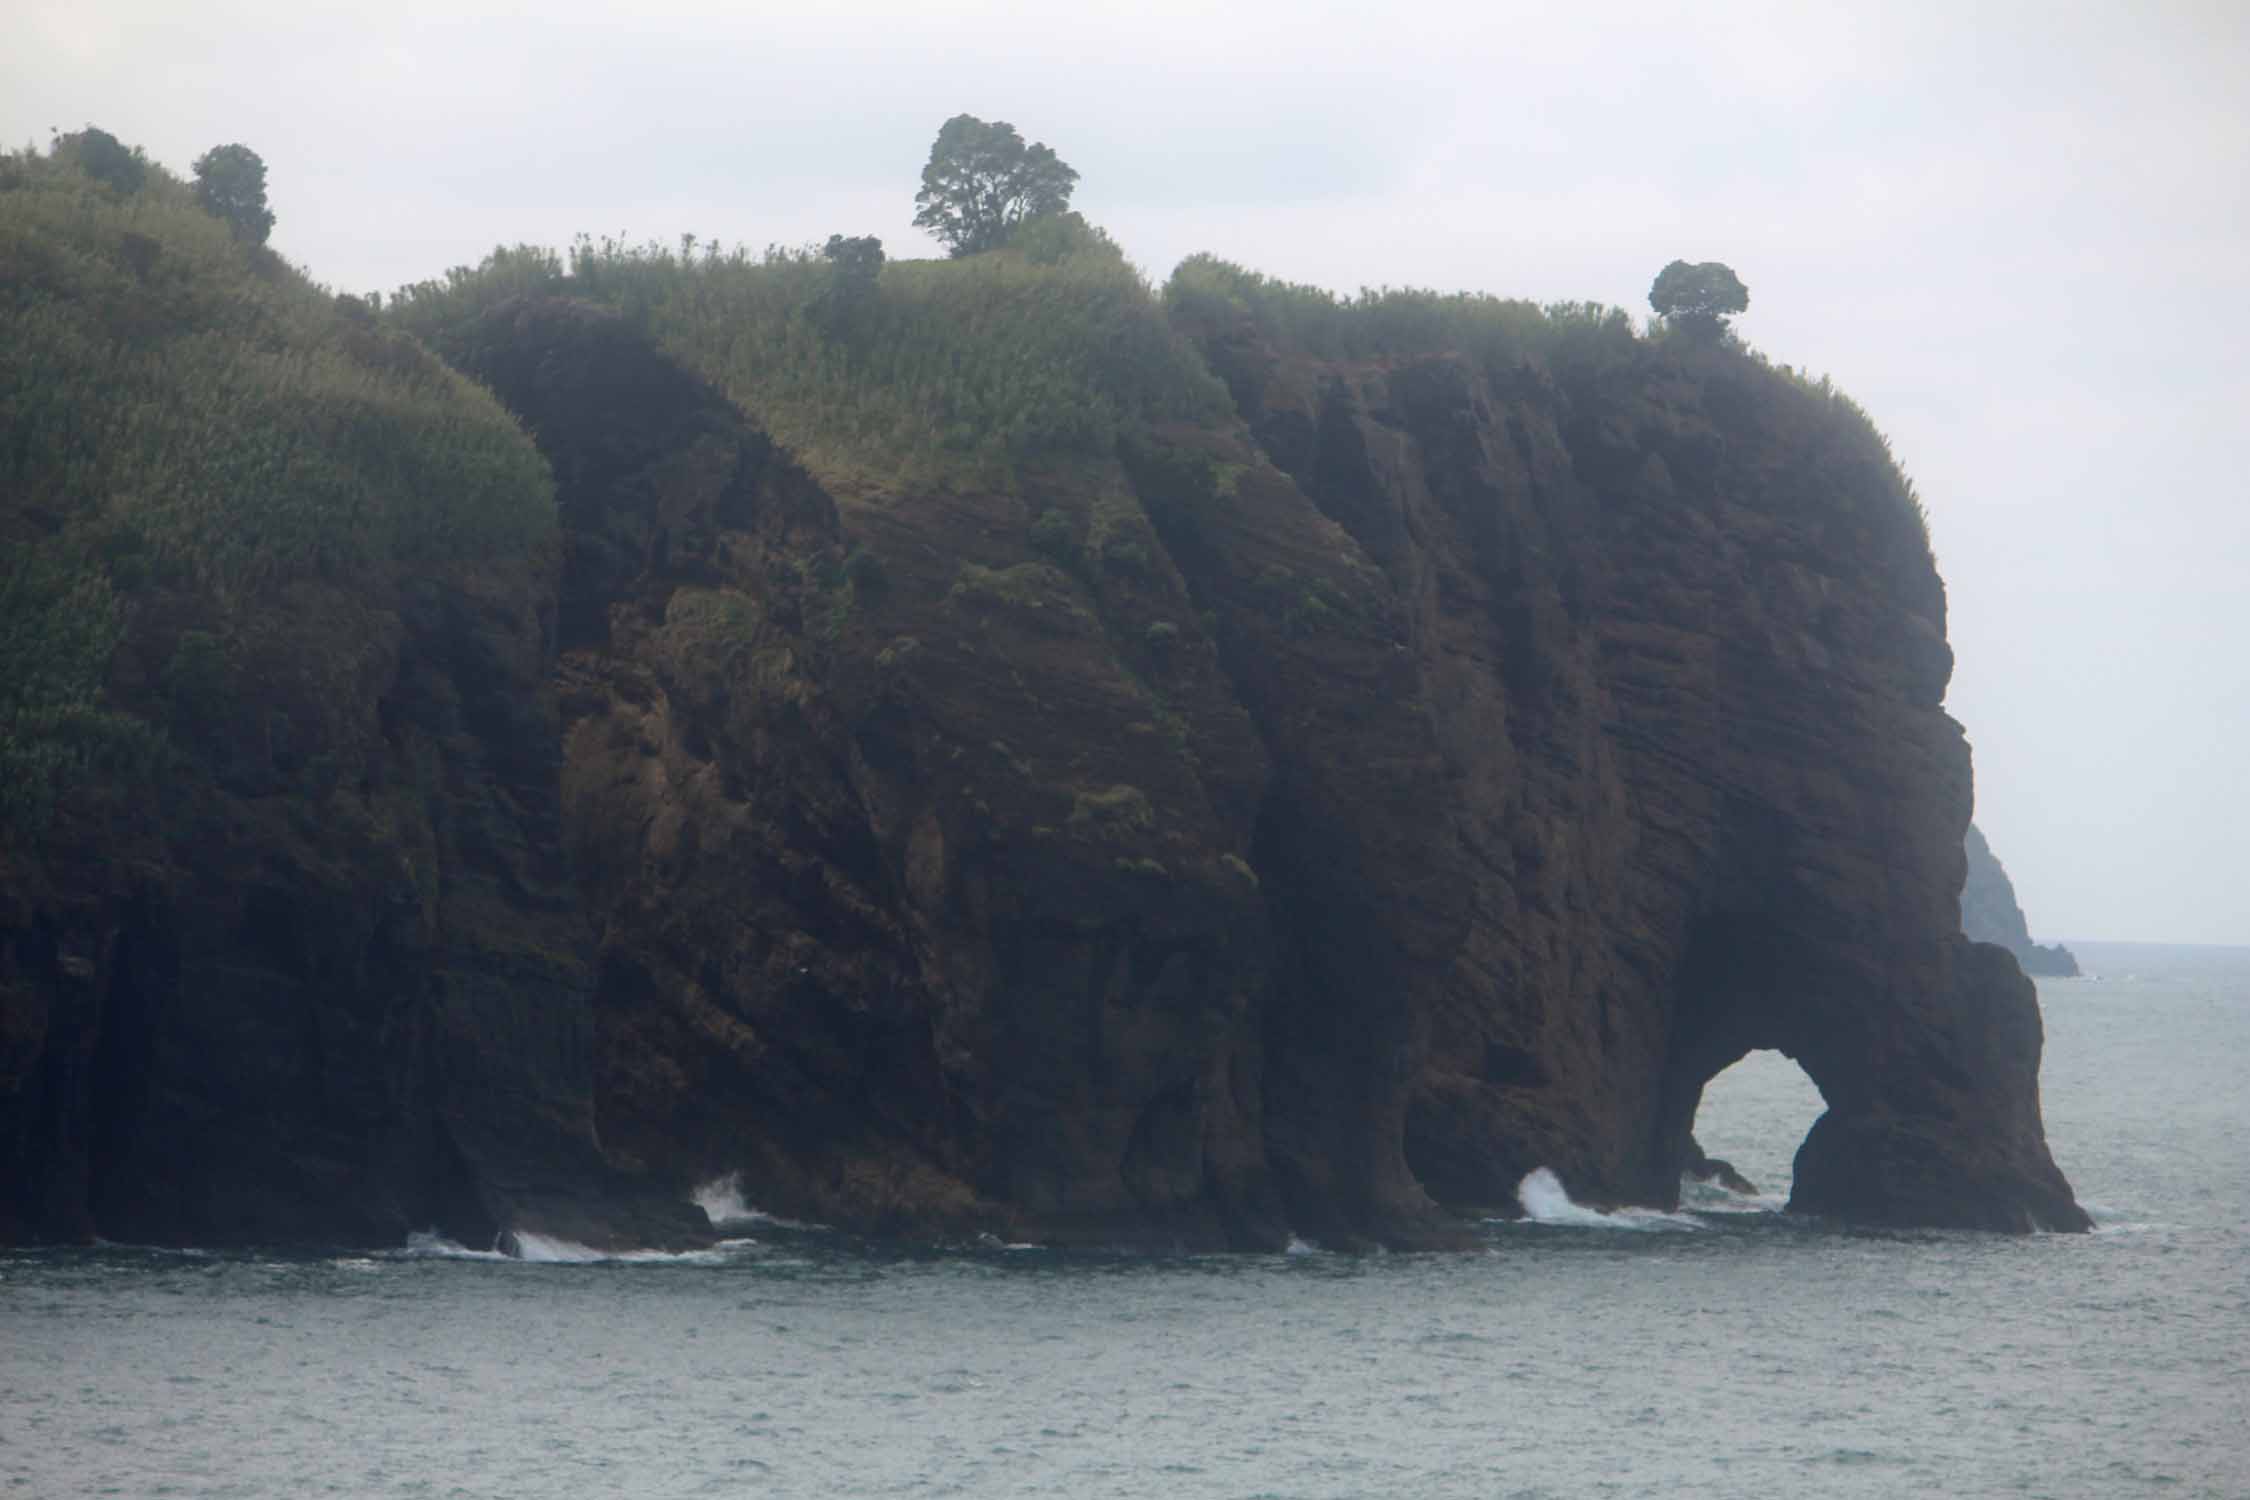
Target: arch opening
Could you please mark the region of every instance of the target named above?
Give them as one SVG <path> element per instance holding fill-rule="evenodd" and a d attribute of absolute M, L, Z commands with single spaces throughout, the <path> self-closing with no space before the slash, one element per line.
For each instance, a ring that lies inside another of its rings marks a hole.
<path fill-rule="evenodd" d="M 1848 1110 L 1858 1101 L 1862 1082 L 1851 1067 L 1854 1009 L 1837 1001 L 1853 991 L 1852 976 L 1838 971 L 1823 952 L 1761 914 L 1735 911 L 1708 914 L 1693 927 L 1676 983 L 1678 1007 L 1657 1123 L 1661 1185 L 1694 1200 L 1723 1178 L 1709 1163 L 1727 1162 L 1761 1199 L 1786 1200 L 1793 1189 L 1798 1154 L 1819 1120 L 1835 1106 Z"/>
<path fill-rule="evenodd" d="M 1816 1084 L 1797 1062 L 1776 1049 L 1753 1049 L 1712 1077 L 1703 1087 L 1693 1118 L 1689 1159 L 1682 1173 L 1682 1201 L 1722 1204 L 1730 1197 L 1753 1196 L 1762 1201 L 1785 1202 L 1792 1188 L 1796 1152 L 1828 1105 Z"/>

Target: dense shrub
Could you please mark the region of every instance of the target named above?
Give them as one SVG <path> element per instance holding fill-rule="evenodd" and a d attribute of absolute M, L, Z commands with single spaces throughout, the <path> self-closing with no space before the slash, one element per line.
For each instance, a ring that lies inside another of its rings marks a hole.
<path fill-rule="evenodd" d="M 256 152 L 238 143 L 212 147 L 193 163 L 197 202 L 207 211 L 227 222 L 237 237 L 256 245 L 265 244 L 276 219 L 267 202 L 265 164 Z"/>
<path fill-rule="evenodd" d="M 123 605 L 100 571 L 41 548 L 26 548 L 0 559 L 0 835 L 37 831 L 49 820 L 58 793 L 87 769 L 146 760 L 156 752 L 157 736 L 139 720 L 107 710 L 102 703 L 102 683 L 110 656 L 123 633 Z"/>
<path fill-rule="evenodd" d="M 3 164 L 14 189 L 0 195 L 0 558 L 0 775 L 16 804 L 40 800 L 119 737 L 102 706 L 106 663 L 141 595 L 158 587 L 193 598 L 204 617 L 251 609 L 274 588 L 304 575 L 346 582 L 417 560 L 464 562 L 553 544 L 552 486 L 537 451 L 492 399 L 400 334 L 343 314 L 335 298 L 265 253 L 242 245 L 175 177 L 148 165 L 139 191 L 123 196 L 88 176 L 74 150 L 10 155 Z"/>
<path fill-rule="evenodd" d="M 554 254 L 525 246 L 496 251 L 484 264 L 401 290 L 390 308 L 399 325 L 437 341 L 479 311 L 526 290 L 560 291 L 612 305 L 640 322 L 664 348 L 711 379 L 818 472 L 881 484 L 1013 487 L 1029 465 L 1111 451 L 1120 434 L 1150 421 L 1217 419 L 1228 409 L 1224 390 L 1166 321 L 1145 283 L 1102 235 L 1065 226 L 1053 231 L 1063 248 L 1045 264 L 1012 247 L 954 261 L 888 261 L 844 321 L 828 315 L 839 267 L 820 251 L 776 249 L 757 254 L 582 239 L 565 268 Z"/>
<path fill-rule="evenodd" d="M 1183 260 L 1163 290 L 1166 308 L 1180 320 L 1215 325 L 1246 316 L 1274 345 L 1325 359 L 1362 359 L 1446 352 L 1464 353 L 1497 370 L 1547 350 L 1575 331 L 1607 329 L 1630 336 L 1630 320 L 1622 310 L 1582 303 L 1540 305 L 1478 293 L 1448 293 L 1406 288 L 1372 288 L 1344 297 L 1321 288 L 1275 280 L 1206 254 Z"/>
<path fill-rule="evenodd" d="M 1766 382 L 1785 419 L 1820 426 L 1837 458 L 1865 476 L 1863 488 L 1881 494 L 1914 520 L 1927 550 L 1927 518 L 1920 499 L 1865 412 L 1826 379 L 1813 380 L 1731 340 L 1640 338 L 1624 310 L 1592 302 L 1532 303 L 1482 295 L 1378 287 L 1349 297 L 1269 278 L 1212 256 L 1199 254 L 1181 263 L 1164 289 L 1165 306 L 1178 325 L 1208 334 L 1246 322 L 1275 348 L 1329 360 L 1379 360 L 1447 353 L 1468 357 L 1496 376 L 1529 363 L 1547 370 L 1568 387 L 1584 388 L 1608 372 L 1623 372 L 1638 380 L 1657 358 L 1672 358 L 1706 374 L 1725 369 Z"/>
<path fill-rule="evenodd" d="M 79 131 L 56 136 L 50 153 L 57 162 L 74 168 L 86 177 L 119 193 L 128 195 L 139 191 L 147 178 L 148 163 L 139 148 L 127 148 L 115 136 L 90 124 Z"/>
<path fill-rule="evenodd" d="M 1754 351 L 1748 351 L 1746 360 L 1767 379 L 1770 402 L 1805 429 L 1821 434 L 1827 452 L 1822 468 L 1849 493 L 1876 493 L 1913 518 L 1923 552 L 1928 555 L 1930 545 L 1928 513 L 1913 482 L 1898 461 L 1887 436 L 1876 425 L 1868 412 L 1824 375 L 1816 379 L 1801 370 L 1786 365 L 1776 366 Z"/>

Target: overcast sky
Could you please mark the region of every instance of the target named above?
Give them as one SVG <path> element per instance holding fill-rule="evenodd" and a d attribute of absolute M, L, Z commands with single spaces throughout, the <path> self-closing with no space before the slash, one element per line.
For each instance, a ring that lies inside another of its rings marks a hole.
<path fill-rule="evenodd" d="M 935 252 L 910 224 L 919 171 L 939 122 L 958 111 L 1011 121 L 1082 172 L 1077 205 L 1160 281 L 1183 255 L 1207 249 L 1275 275 L 1346 289 L 1382 282 L 1612 302 L 1642 313 L 1653 273 L 1671 258 L 1726 260 L 1754 298 L 1740 331 L 1776 359 L 1832 373 L 1884 426 L 1930 509 L 1960 663 L 1948 705 L 1976 746 L 1980 822 L 2012 874 L 2036 936 L 2250 943 L 2250 600 L 2250 453 L 2250 4 L 1583 4 L 879 5 L 401 3 L 381 6 L 14 0 L 0 53 L 0 135 L 19 145 L 92 121 L 181 171 L 208 145 L 244 141 L 268 162 L 277 247 L 341 290 L 389 289 L 520 239 L 561 245 L 579 231 L 785 243 L 875 232 L 896 256 Z"/>

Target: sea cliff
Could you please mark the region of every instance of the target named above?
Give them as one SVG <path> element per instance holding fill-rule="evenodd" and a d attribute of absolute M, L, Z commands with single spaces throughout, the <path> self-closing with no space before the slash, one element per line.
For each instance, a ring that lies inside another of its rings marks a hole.
<path fill-rule="evenodd" d="M 1978 828 L 1972 823 L 1965 834 L 1966 876 L 1961 895 L 1962 931 L 1973 940 L 2003 947 L 2013 954 L 2027 976 L 2076 978 L 2080 972 L 2075 956 L 2062 944 L 2042 945 L 2032 941 L 2025 917 L 2005 869 Z"/>
<path fill-rule="evenodd" d="M 1246 1247 L 1453 1244 L 1543 1165 L 1584 1200 L 1674 1204 L 1704 1084 L 1752 1047 L 1793 1055 L 1829 1104 L 1797 1158 L 1795 1206 L 1860 1222 L 2021 1230 L 2086 1226 L 2042 1136 L 2036 996 L 2009 955 L 1960 935 L 1970 756 L 1946 713 L 1945 598 L 1910 489 L 1856 406 L 1734 347 L 1642 337 L 1608 311 L 1413 295 L 1345 304 L 1198 258 L 1156 297 L 1101 239 L 885 270 L 846 297 L 810 262 L 506 254 L 377 314 L 207 234 L 164 197 L 118 203 L 56 176 L 20 175 L 0 195 L 8 392 L 6 751 L 20 785 L 0 866 L 0 1239 L 386 1242 L 427 1226 L 481 1243 L 512 1227 L 608 1245 L 693 1239 L 692 1186 L 728 1174 L 762 1207 L 875 1233 Z M 221 411 L 205 410 L 207 367 L 242 383 Z"/>

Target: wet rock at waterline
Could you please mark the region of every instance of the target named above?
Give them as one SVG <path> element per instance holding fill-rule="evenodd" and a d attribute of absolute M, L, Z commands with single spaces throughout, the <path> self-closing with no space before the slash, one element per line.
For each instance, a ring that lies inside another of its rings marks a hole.
<path fill-rule="evenodd" d="M 1691 1135 L 1688 1158 L 1683 1169 L 1686 1177 L 1697 1182 L 1712 1183 L 1730 1192 L 1754 1197 L 1760 1190 L 1727 1160 L 1709 1157 Z"/>
<path fill-rule="evenodd" d="M 1197 1246 L 1449 1245 L 1543 1168 L 1568 1200 L 1673 1208 L 1704 1083 L 1753 1047 L 1796 1057 L 1829 1105 L 1798 1156 L 1794 1206 L 1859 1221 L 2021 1230 L 2085 1227 L 2043 1140 L 2036 999 L 2010 957 L 1957 931 L 1971 772 L 1961 729 L 1945 714 L 1944 594 L 1917 520 L 1877 439 L 1821 393 L 1735 355 L 1616 338 L 1513 363 L 1442 353 L 1329 362 L 1206 307 L 1176 323 L 1230 391 L 1234 417 L 1150 425 L 992 488 L 901 485 L 872 463 L 798 461 L 708 379 L 613 312 L 558 297 L 488 307 L 440 344 L 522 422 L 556 478 L 556 545 L 479 568 L 400 569 L 273 593 L 228 627 L 280 666 L 232 678 L 233 711 L 261 732 L 193 741 L 177 819 L 123 789 L 63 810 L 44 843 L 0 863 L 0 1151 L 10 1166 L 0 1237 L 379 1240 L 434 1224 L 462 1243 L 685 1244 L 708 1234 L 687 1193 L 722 1173 L 771 1211 L 870 1232 Z M 116 699 L 148 706 L 204 600 L 178 579 L 166 606 L 132 616 Z"/>

